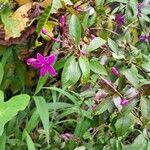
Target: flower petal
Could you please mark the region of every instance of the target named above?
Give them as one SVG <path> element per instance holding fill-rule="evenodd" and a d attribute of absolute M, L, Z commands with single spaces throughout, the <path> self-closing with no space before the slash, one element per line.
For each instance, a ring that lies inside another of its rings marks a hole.
<path fill-rule="evenodd" d="M 52 66 L 48 66 L 50 67 L 47 67 L 47 69 L 49 73 L 52 77 L 56 76 L 56 74 L 55 70 Z"/>
<path fill-rule="evenodd" d="M 53 64 L 56 58 L 57 57 L 53 54 L 52 54 L 49 56 L 45 57 L 47 64 L 51 65 L 52 64 Z"/>
<path fill-rule="evenodd" d="M 35 68 L 39 68 L 42 67 L 42 63 L 41 65 L 38 60 L 34 58 L 30 58 L 28 59 L 27 60 L 27 64 L 30 65 Z"/>
<path fill-rule="evenodd" d="M 37 55 L 37 60 L 40 62 L 38 63 L 45 64 L 46 64 L 44 57 L 39 53 Z"/>
<path fill-rule="evenodd" d="M 42 67 L 40 71 L 40 76 L 45 76 L 46 72 L 47 72 L 47 68 L 46 67 Z"/>

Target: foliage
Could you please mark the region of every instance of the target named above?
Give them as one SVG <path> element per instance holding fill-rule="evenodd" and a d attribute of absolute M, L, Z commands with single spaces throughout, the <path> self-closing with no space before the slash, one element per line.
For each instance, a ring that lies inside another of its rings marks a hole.
<path fill-rule="evenodd" d="M 10 150 L 15 149 L 30 150 L 34 150 L 38 149 L 43 150 L 61 150 L 59 149 L 69 150 L 150 150 L 150 93 L 149 89 L 150 85 L 150 33 L 149 29 L 150 21 L 150 5 L 148 0 L 141 1 L 135 0 L 130 1 L 126 0 L 67 0 L 52 0 L 36 1 L 26 0 L 6 1 L 2 0 L 0 3 L 0 150 Z"/>

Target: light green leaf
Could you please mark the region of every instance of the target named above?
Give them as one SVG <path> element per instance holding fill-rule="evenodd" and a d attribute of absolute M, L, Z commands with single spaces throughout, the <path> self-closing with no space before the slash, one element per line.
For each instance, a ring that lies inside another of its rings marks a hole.
<path fill-rule="evenodd" d="M 81 36 L 81 27 L 80 22 L 76 15 L 73 14 L 70 20 L 69 27 L 69 33 L 71 37 L 75 40 L 76 44 L 79 44 Z"/>
<path fill-rule="evenodd" d="M 130 112 L 130 114 L 126 115 L 123 116 L 123 115 L 119 118 L 117 120 L 115 124 L 116 132 L 119 137 L 124 135 L 128 132 L 126 131 L 129 131 L 130 127 L 132 127 L 134 124 L 133 116 Z"/>
<path fill-rule="evenodd" d="M 105 40 L 99 37 L 97 37 L 92 40 L 87 48 L 87 52 L 88 50 L 90 52 L 95 50 L 105 44 L 107 42 Z"/>
<path fill-rule="evenodd" d="M 107 75 L 107 72 L 104 66 L 101 64 L 100 63 L 98 60 L 94 59 L 93 58 L 90 62 L 90 69 L 94 72 L 98 74 L 105 75 Z"/>
<path fill-rule="evenodd" d="M 129 69 L 125 70 L 123 74 L 124 74 L 128 81 L 136 88 L 140 87 L 139 86 L 139 79 L 137 75 L 138 75 L 138 72 L 135 66 L 133 64 L 132 67 Z"/>
<path fill-rule="evenodd" d="M 53 13 L 57 13 L 58 9 L 63 7 L 62 2 L 62 0 L 53 0 L 52 2 L 51 15 Z M 69 0 L 63 0 L 63 3 L 66 5 L 72 5 L 72 2 Z"/>
<path fill-rule="evenodd" d="M 3 133 L 0 137 L 0 150 L 6 150 L 6 133 L 4 131 Z"/>
<path fill-rule="evenodd" d="M 49 142 L 49 116 L 48 107 L 46 102 L 44 98 L 40 96 L 35 96 L 33 97 L 36 105 L 37 109 L 38 112 L 44 128 L 46 136 L 47 142 L 48 144 Z"/>
<path fill-rule="evenodd" d="M 108 40 L 108 44 L 112 51 L 116 54 L 118 54 L 118 44 L 117 46 L 116 42 L 109 38 Z"/>
<path fill-rule="evenodd" d="M 145 62 L 147 63 L 143 63 L 141 66 L 147 71 L 150 72 L 150 62 Z"/>
<path fill-rule="evenodd" d="M 82 72 L 82 80 L 83 82 L 87 82 L 89 80 L 90 72 L 90 64 L 88 58 L 85 56 L 80 56 L 79 60 L 79 64 Z"/>
<path fill-rule="evenodd" d="M 150 120 L 150 100 L 143 96 L 142 96 L 140 100 L 140 102 L 142 117 L 144 117 L 146 119 Z"/>
<path fill-rule="evenodd" d="M 74 56 L 70 56 L 72 57 L 68 58 L 64 66 L 61 79 L 63 85 L 66 86 L 70 86 L 76 84 L 76 83 L 79 79 L 81 75 L 81 70 L 80 72 L 78 61 L 77 63 Z"/>
<path fill-rule="evenodd" d="M 18 112 L 19 111 L 24 110 L 27 105 L 28 105 L 30 98 L 31 97 L 25 94 L 20 94 L 22 95 L 15 96 L 13 97 L 9 100 L 7 102 L 1 103 L 0 108 L 0 135 L 2 135 L 4 127 L 5 124 L 15 116 Z"/>
<path fill-rule="evenodd" d="M 149 150 L 147 147 L 146 149 L 147 145 L 147 141 L 144 136 L 145 135 L 139 134 L 141 135 L 137 136 L 133 143 L 133 144 L 123 146 L 123 149 L 121 150 Z"/>
<path fill-rule="evenodd" d="M 33 142 L 30 136 L 27 132 L 25 132 L 26 134 L 26 140 L 28 148 L 28 150 L 36 150 Z"/>

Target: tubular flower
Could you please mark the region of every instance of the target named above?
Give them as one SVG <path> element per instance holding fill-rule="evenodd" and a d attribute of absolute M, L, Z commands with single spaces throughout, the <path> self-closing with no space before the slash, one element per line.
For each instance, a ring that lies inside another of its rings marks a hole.
<path fill-rule="evenodd" d="M 113 74 L 119 78 L 120 76 L 120 74 L 118 70 L 114 67 L 112 67 L 111 70 Z"/>
<path fill-rule="evenodd" d="M 124 14 L 120 13 L 115 15 L 115 20 L 117 24 L 121 26 L 125 24 L 125 21 Z"/>
<path fill-rule="evenodd" d="M 55 70 L 52 65 L 54 62 L 56 58 L 57 57 L 53 54 L 50 55 L 46 57 L 42 56 L 39 52 L 37 55 L 37 59 L 33 58 L 31 58 L 27 59 L 27 64 L 32 66 L 33 67 L 37 69 L 39 68 L 40 70 L 40 76 L 45 76 L 47 72 L 53 77 L 57 75 L 56 74 Z"/>
<path fill-rule="evenodd" d="M 125 99 L 122 99 L 120 103 L 122 106 L 128 105 L 129 101 Z"/>

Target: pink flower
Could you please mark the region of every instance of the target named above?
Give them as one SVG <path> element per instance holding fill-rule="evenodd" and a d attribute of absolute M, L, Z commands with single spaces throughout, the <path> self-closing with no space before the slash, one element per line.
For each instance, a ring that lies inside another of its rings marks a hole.
<path fill-rule="evenodd" d="M 74 136 L 72 134 L 68 133 L 63 133 L 65 134 L 61 134 L 61 138 L 65 141 L 71 140 L 70 139 Z"/>
<path fill-rule="evenodd" d="M 99 103 L 101 99 L 106 97 L 107 95 L 107 93 L 105 91 L 101 90 L 99 90 L 96 94 L 94 98 L 94 101 L 97 103 Z"/>
<path fill-rule="evenodd" d="M 31 58 L 27 59 L 27 64 L 32 66 L 33 67 L 37 69 L 39 68 L 40 70 L 40 76 L 45 76 L 47 72 L 48 72 L 53 78 L 56 74 L 55 70 L 52 65 L 54 62 L 56 58 L 57 57 L 53 54 L 50 55 L 46 57 L 42 56 L 39 52 L 37 55 L 37 59 L 33 58 Z"/>
<path fill-rule="evenodd" d="M 48 35 L 48 33 L 46 29 L 46 28 L 43 27 L 41 31 L 44 35 Z"/>
<path fill-rule="evenodd" d="M 129 101 L 125 99 L 122 99 L 120 103 L 122 106 L 128 105 Z"/>
<path fill-rule="evenodd" d="M 111 68 L 113 74 L 119 78 L 120 76 L 120 74 L 118 70 L 114 67 Z"/>
<path fill-rule="evenodd" d="M 59 20 L 61 27 L 64 27 L 66 24 L 66 19 L 64 15 L 61 15 L 59 19 Z"/>
<path fill-rule="evenodd" d="M 120 13 L 115 15 L 115 20 L 117 24 L 121 26 L 125 24 L 125 21 L 124 14 Z"/>

